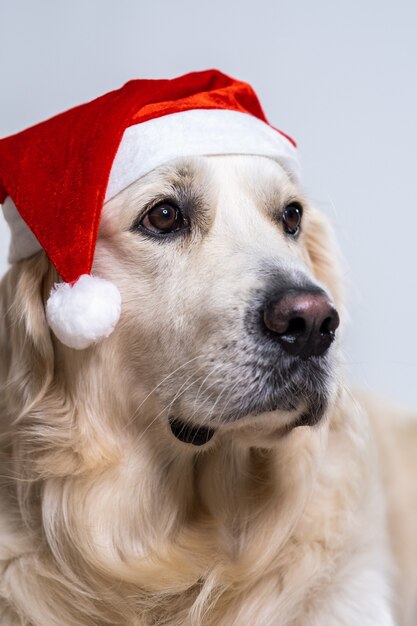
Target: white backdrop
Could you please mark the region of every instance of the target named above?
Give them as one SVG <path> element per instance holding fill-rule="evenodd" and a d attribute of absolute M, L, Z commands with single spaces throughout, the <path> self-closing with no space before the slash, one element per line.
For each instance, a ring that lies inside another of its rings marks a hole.
<path fill-rule="evenodd" d="M 416 170 L 417 122 L 416 38 L 417 6 L 414 0 L 391 2 L 384 0 L 316 0 L 224 1 L 177 0 L 173 2 L 128 0 L 0 0 L 0 136 L 5 136 L 138 77 L 170 77 L 193 70 L 215 67 L 252 83 L 260 97 L 270 121 L 295 137 L 300 147 L 306 188 L 318 206 L 333 219 L 346 261 L 351 321 L 346 340 L 346 362 L 354 382 L 375 389 L 407 405 L 417 406 L 417 299 L 416 274 L 417 180 Z M 0 275 L 6 268 L 7 231 L 0 216 Z"/>

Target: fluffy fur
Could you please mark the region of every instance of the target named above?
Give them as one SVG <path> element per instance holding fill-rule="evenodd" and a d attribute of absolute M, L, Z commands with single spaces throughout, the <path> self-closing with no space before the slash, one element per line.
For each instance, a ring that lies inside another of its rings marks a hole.
<path fill-rule="evenodd" d="M 309 281 L 324 287 L 342 311 L 337 255 L 325 218 L 311 207 L 277 163 L 265 158 L 233 156 L 190 159 L 159 168 L 134 184 L 105 206 L 94 271 L 117 285 L 122 295 L 122 318 L 111 337 L 80 353 L 64 346 L 52 336 L 45 319 L 45 303 L 57 275 L 43 253 L 12 267 L 0 285 L 0 413 L 2 425 L 0 531 L 0 622 L 2 626 L 244 626 L 374 626 L 411 625 L 416 586 L 416 548 L 412 474 L 417 438 L 405 418 L 397 425 L 368 399 L 355 399 L 345 383 L 338 339 L 322 362 L 283 376 L 284 357 L 261 343 L 252 313 L 277 280 L 297 285 Z M 174 198 L 189 212 L 191 232 L 163 241 L 150 237 L 137 226 L 148 204 L 165 197 Z M 196 424 L 211 424 L 217 432 L 202 449 L 175 440 L 167 422 L 171 414 Z M 296 197 L 304 203 L 303 231 L 297 241 L 288 239 L 278 218 L 284 204 Z M 293 426 L 303 411 L 316 409 L 321 406 L 315 425 Z M 407 457 L 398 462 L 394 441 L 407 444 Z"/>

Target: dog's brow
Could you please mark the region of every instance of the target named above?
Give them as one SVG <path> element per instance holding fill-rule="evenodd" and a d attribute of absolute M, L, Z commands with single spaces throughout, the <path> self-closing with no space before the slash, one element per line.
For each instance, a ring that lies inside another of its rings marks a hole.
<path fill-rule="evenodd" d="M 288 180 L 278 182 L 273 180 L 264 183 L 256 187 L 256 194 L 258 202 L 265 212 L 270 215 L 275 215 L 291 202 L 297 201 L 303 204 L 304 198 L 297 188 Z"/>
<path fill-rule="evenodd" d="M 205 233 L 208 229 L 212 219 L 211 202 L 206 179 L 206 172 L 202 166 L 192 162 L 186 162 L 178 165 L 169 172 L 166 176 L 166 180 L 167 186 L 178 202 L 181 208 L 194 225 Z"/>

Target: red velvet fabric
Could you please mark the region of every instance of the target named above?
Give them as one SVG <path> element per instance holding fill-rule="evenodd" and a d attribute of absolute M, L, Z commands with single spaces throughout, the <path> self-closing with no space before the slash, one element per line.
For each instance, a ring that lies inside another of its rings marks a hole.
<path fill-rule="evenodd" d="M 132 80 L 119 89 L 67 111 L 17 134 L 0 140 L 0 204 L 8 194 L 16 205 L 20 214 L 35 235 L 65 282 L 74 282 L 80 275 L 91 272 L 101 213 L 112 164 L 126 127 L 171 113 L 193 109 L 228 109 L 247 113 L 267 122 L 257 96 L 248 84 L 234 79 L 216 70 L 209 70 L 189 74 L 170 80 Z"/>

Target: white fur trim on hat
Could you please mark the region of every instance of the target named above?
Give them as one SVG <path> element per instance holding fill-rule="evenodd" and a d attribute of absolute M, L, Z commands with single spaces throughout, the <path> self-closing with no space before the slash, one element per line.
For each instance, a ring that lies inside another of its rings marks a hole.
<path fill-rule="evenodd" d="M 162 164 L 179 157 L 230 154 L 241 154 L 266 156 L 278 161 L 295 178 L 299 179 L 299 165 L 296 148 L 286 137 L 266 123 L 249 114 L 236 111 L 219 109 L 195 109 L 167 115 L 128 127 L 125 131 L 113 164 L 106 194 L 107 201 L 139 178 Z"/>
<path fill-rule="evenodd" d="M 89 275 L 84 274 L 72 285 L 65 283 L 59 283 L 55 285 L 47 302 L 46 309 L 46 314 L 49 326 L 60 341 L 69 347 L 80 350 L 86 348 L 101 339 L 109 336 L 113 331 L 119 319 L 121 311 L 121 296 L 117 287 L 109 281 Z"/>
<path fill-rule="evenodd" d="M 291 176 L 299 179 L 299 165 L 296 149 L 287 138 L 264 122 L 251 115 L 235 111 L 216 109 L 212 110 L 195 109 L 166 115 L 131 126 L 125 130 L 111 170 L 105 201 L 109 200 L 135 181 L 160 165 L 179 157 L 230 154 L 241 154 L 266 156 L 278 161 Z M 20 216 L 11 198 L 7 197 L 3 205 L 3 211 L 11 229 L 11 239 L 9 262 L 13 263 L 33 255 L 41 249 L 40 244 Z"/>

